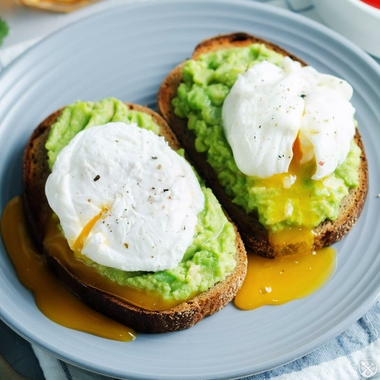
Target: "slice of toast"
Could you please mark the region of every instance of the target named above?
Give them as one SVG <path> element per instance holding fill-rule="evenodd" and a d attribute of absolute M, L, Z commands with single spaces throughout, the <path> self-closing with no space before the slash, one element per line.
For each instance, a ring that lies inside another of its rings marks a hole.
<path fill-rule="evenodd" d="M 259 223 L 257 214 L 253 213 L 247 214 L 243 208 L 233 203 L 230 197 L 228 197 L 220 184 L 214 171 L 207 161 L 206 153 L 199 153 L 195 148 L 195 136 L 187 127 L 187 119 L 178 117 L 175 113 L 171 102 L 177 95 L 177 89 L 182 80 L 182 68 L 185 62 L 182 62 L 167 75 L 160 87 L 158 95 L 158 108 L 161 115 L 165 118 L 189 156 L 190 160 L 197 170 L 207 183 L 237 226 L 245 244 L 247 251 L 251 251 L 266 257 L 274 257 L 274 251 L 269 242 L 266 229 Z M 356 222 L 363 208 L 368 190 L 368 165 L 362 140 L 359 131 L 356 131 L 355 140 L 362 152 L 359 173 L 359 187 L 350 190 L 349 194 L 343 200 L 340 206 L 339 216 L 335 221 L 327 220 L 314 228 L 315 237 L 314 244 L 314 249 L 319 249 L 332 244 L 346 235 Z M 256 43 L 264 44 L 270 49 L 284 56 L 288 56 L 294 60 L 298 61 L 303 65 L 307 65 L 303 61 L 280 47 L 263 39 L 243 33 L 234 33 L 226 35 L 220 35 L 206 40 L 197 45 L 191 58 L 197 60 L 203 54 L 233 47 L 244 47 Z"/>
<path fill-rule="evenodd" d="M 45 254 L 49 266 L 68 287 L 81 299 L 93 308 L 113 319 L 118 321 L 138 331 L 149 333 L 157 333 L 181 330 L 191 327 L 205 317 L 213 314 L 225 306 L 233 299 L 240 288 L 246 275 L 247 263 L 246 251 L 239 234 L 236 229 L 236 265 L 234 271 L 223 280 L 210 289 L 170 309 L 157 311 L 148 310 L 137 307 L 115 296 L 82 281 L 72 273 L 56 258 L 51 255 L 44 247 L 44 233 L 47 227 L 48 218 L 51 213 L 45 194 L 45 183 L 50 171 L 47 161 L 47 153 L 45 145 L 51 126 L 61 114 L 63 110 L 58 110 L 47 118 L 35 129 L 26 146 L 23 158 L 23 199 L 27 222 L 31 235 L 38 249 Z M 148 108 L 141 106 L 127 103 L 128 108 L 141 112 L 148 113 L 160 128 L 160 135 L 164 137 L 173 149 L 179 149 L 180 145 L 177 139 L 163 118 Z"/>

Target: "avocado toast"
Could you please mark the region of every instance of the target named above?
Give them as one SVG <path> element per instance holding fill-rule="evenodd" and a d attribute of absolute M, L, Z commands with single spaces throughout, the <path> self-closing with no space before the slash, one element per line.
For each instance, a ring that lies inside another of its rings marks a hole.
<path fill-rule="evenodd" d="M 220 202 L 237 225 L 247 249 L 267 257 L 275 257 L 275 251 L 268 238 L 270 230 L 263 216 L 272 203 L 276 207 L 276 198 L 271 199 L 264 186 L 260 188 L 255 182 L 251 188 L 248 176 L 242 175 L 235 162 L 223 131 L 221 118 L 223 104 L 238 76 L 257 63 L 267 61 L 279 65 L 286 56 L 306 67 L 306 63 L 277 45 L 259 38 L 243 33 L 232 33 L 211 38 L 201 42 L 195 49 L 191 59 L 180 64 L 170 72 L 161 85 L 158 96 L 158 108 L 188 153 L 191 161 L 201 176 L 213 190 Z M 341 239 L 354 225 L 360 214 L 365 202 L 368 186 L 368 167 L 362 140 L 357 127 L 351 149 L 345 162 L 332 174 L 339 177 L 342 186 L 337 190 L 332 190 L 328 196 L 319 203 L 329 204 L 321 213 L 318 207 L 309 209 L 309 214 L 314 216 L 320 212 L 312 228 L 313 241 L 311 246 L 314 250 L 327 246 Z M 262 200 L 258 197 L 246 199 L 251 192 L 264 194 L 267 198 L 260 209 L 257 205 Z M 274 227 L 284 230 L 293 224 L 285 220 Z M 302 221 L 294 224 L 297 228 L 302 226 Z M 247 187 L 242 189 L 241 183 L 248 183 Z M 293 247 L 288 250 L 293 253 Z"/>
<path fill-rule="evenodd" d="M 63 120 L 68 114 L 81 113 L 81 106 L 90 108 L 90 114 L 97 108 L 95 119 L 103 113 L 102 108 L 111 108 L 111 116 L 99 123 L 120 121 L 154 129 L 167 141 L 172 149 L 178 150 L 180 146 L 175 136 L 161 117 L 146 107 L 123 103 L 114 99 L 106 99 L 98 103 L 86 102 L 74 104 L 70 110 L 61 109 L 48 117 L 35 129 L 25 149 L 23 165 L 23 198 L 28 226 L 34 241 L 39 250 L 45 254 L 48 264 L 64 283 L 82 300 L 98 311 L 138 331 L 153 333 L 181 330 L 190 327 L 205 317 L 218 311 L 233 299 L 243 282 L 246 272 L 246 253 L 238 232 L 228 220 L 215 198 L 210 191 L 202 187 L 207 205 L 202 212 L 197 226 L 196 241 L 186 253 L 186 258 L 178 265 L 183 267 L 178 270 L 182 275 L 187 265 L 188 271 L 185 277 L 189 278 L 189 271 L 202 267 L 202 262 L 206 262 L 211 273 L 218 273 L 205 289 L 204 284 L 187 290 L 177 297 L 172 295 L 173 291 L 169 291 L 168 297 L 153 290 L 153 302 L 157 296 L 157 302 L 165 306 L 155 307 L 145 307 L 137 302 L 131 301 L 86 281 L 65 259 L 53 254 L 46 235 L 53 222 L 54 234 L 64 236 L 57 226 L 59 222 L 50 209 L 45 192 L 46 181 L 51 172 L 48 160 L 48 152 L 55 149 L 45 149 L 53 125 L 67 125 Z M 139 288 L 136 295 L 150 293 L 144 287 L 145 281 L 150 286 L 149 280 L 142 281 L 141 278 L 153 278 L 153 282 L 159 282 L 154 273 L 137 271 L 124 276 L 123 271 L 109 269 L 85 259 L 83 263 L 78 259 L 74 266 L 79 265 L 85 272 L 87 267 L 97 272 L 97 278 L 104 278 L 105 283 L 117 283 L 117 287 Z M 180 277 L 175 268 L 168 271 L 159 271 L 159 277 L 168 282 L 175 291 L 182 287 L 187 289 L 186 280 L 182 286 Z M 218 253 L 212 251 L 212 242 L 216 243 Z M 84 122 L 80 130 L 90 123 L 98 124 L 94 121 Z M 218 263 L 223 262 L 223 255 L 227 261 L 219 267 Z M 207 221 L 205 228 L 201 227 L 203 221 Z M 66 138 L 60 136 L 58 143 Z M 195 256 L 198 261 L 192 264 Z"/>

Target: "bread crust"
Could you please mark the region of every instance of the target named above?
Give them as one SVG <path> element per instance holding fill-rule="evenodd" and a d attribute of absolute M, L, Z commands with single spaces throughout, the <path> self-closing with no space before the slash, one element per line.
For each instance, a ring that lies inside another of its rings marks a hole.
<path fill-rule="evenodd" d="M 47 153 L 45 145 L 51 126 L 62 113 L 62 108 L 49 116 L 34 130 L 25 148 L 23 158 L 23 200 L 27 224 L 33 240 L 39 251 L 45 255 L 48 264 L 52 271 L 83 301 L 96 310 L 138 331 L 146 333 L 160 333 L 186 329 L 194 325 L 205 317 L 213 314 L 225 306 L 233 299 L 243 283 L 247 268 L 247 258 L 245 248 L 236 227 L 236 266 L 233 272 L 223 280 L 210 289 L 176 306 L 166 310 L 156 311 L 148 310 L 137 307 L 115 296 L 82 281 L 72 273 L 56 258 L 47 251 L 44 246 L 44 234 L 51 211 L 45 195 L 45 184 L 50 171 L 47 161 Z M 175 135 L 161 116 L 148 108 L 130 103 L 126 103 L 130 109 L 150 114 L 160 127 L 160 133 L 174 150 L 181 147 Z"/>
<path fill-rule="evenodd" d="M 238 228 L 247 250 L 269 258 L 274 258 L 274 251 L 269 242 L 267 231 L 259 222 L 257 214 L 253 212 L 247 214 L 243 208 L 233 203 L 230 197 L 226 195 L 216 176 L 215 172 L 207 162 L 206 153 L 198 153 L 195 148 L 195 136 L 187 127 L 187 119 L 181 118 L 175 114 L 172 104 L 172 99 L 177 96 L 177 89 L 182 80 L 182 67 L 186 62 L 182 62 L 171 71 L 161 84 L 158 94 L 158 111 L 166 120 L 187 152 L 191 162 L 217 197 Z M 335 221 L 327 220 L 323 222 L 314 229 L 315 236 L 314 249 L 319 249 L 337 242 L 347 234 L 356 222 L 364 206 L 368 188 L 368 165 L 362 139 L 357 129 L 354 139 L 362 151 L 359 172 L 359 186 L 351 190 L 341 203 L 338 217 Z M 280 47 L 263 39 L 243 33 L 233 33 L 213 37 L 201 42 L 195 49 L 192 55 L 192 59 L 198 59 L 201 54 L 228 48 L 248 46 L 254 43 L 263 43 L 269 48 L 283 55 L 288 56 L 306 66 L 304 61 Z"/>

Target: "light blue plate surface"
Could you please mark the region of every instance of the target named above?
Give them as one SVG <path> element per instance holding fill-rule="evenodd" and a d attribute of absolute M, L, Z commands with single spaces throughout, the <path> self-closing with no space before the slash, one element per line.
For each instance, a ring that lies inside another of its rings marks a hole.
<path fill-rule="evenodd" d="M 237 310 L 231 305 L 187 331 L 158 335 L 140 335 L 134 343 L 118 343 L 64 328 L 55 324 L 43 316 L 36 307 L 32 295 L 18 281 L 2 245 L 0 245 L 0 317 L 22 336 L 66 361 L 93 371 L 116 377 L 171 379 L 230 379 L 264 371 L 302 356 L 336 336 L 362 316 L 378 298 L 380 291 L 380 200 L 377 196 L 379 192 L 380 143 L 380 71 L 375 62 L 353 45 L 320 25 L 287 11 L 249 1 L 161 1 L 155 2 L 139 2 L 133 5 L 124 5 L 92 16 L 63 29 L 44 40 L 13 63 L 0 77 L 0 211 L 12 197 L 20 194 L 22 152 L 28 137 L 37 124 L 54 110 L 77 99 L 96 100 L 110 96 L 155 107 L 157 90 L 165 75 L 178 63 L 190 56 L 195 45 L 203 39 L 220 33 L 243 31 L 263 37 L 283 46 L 321 71 L 341 76 L 353 85 L 355 92 L 353 100 L 369 160 L 370 184 L 368 200 L 360 220 L 349 235 L 335 247 L 339 250 L 338 269 L 327 285 L 310 297 L 278 307 L 266 307 L 246 312 Z"/>

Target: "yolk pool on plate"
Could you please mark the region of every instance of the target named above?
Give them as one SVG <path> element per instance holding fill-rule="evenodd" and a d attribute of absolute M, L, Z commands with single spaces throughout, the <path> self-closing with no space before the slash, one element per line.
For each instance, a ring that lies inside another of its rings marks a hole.
<path fill-rule="evenodd" d="M 310 295 L 324 284 L 333 273 L 335 269 L 335 249 L 328 247 L 312 253 L 308 252 L 300 254 L 287 255 L 273 259 L 266 258 L 253 254 L 248 254 L 248 267 L 247 276 L 242 287 L 235 298 L 235 305 L 240 308 L 246 310 L 254 309 L 266 305 L 278 305 Z"/>
<path fill-rule="evenodd" d="M 73 294 L 67 290 L 49 270 L 43 256 L 37 252 L 28 234 L 25 221 L 21 197 L 17 197 L 10 201 L 4 211 L 1 222 L 1 233 L 8 254 L 16 270 L 18 278 L 23 285 L 33 292 L 38 307 L 48 318 L 61 325 L 105 338 L 122 341 L 133 341 L 136 335 L 133 330 L 95 311 L 83 303 Z"/>

